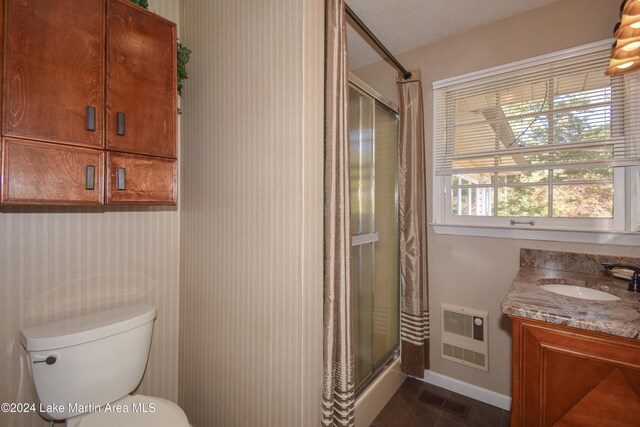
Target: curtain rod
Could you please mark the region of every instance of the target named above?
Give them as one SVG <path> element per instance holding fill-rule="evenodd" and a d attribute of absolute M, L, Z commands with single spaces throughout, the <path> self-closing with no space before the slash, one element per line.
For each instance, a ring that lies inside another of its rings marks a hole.
<path fill-rule="evenodd" d="M 412 74 L 407 70 L 403 66 L 373 33 L 345 2 L 345 10 L 349 17 L 360 27 L 368 37 L 387 57 L 390 60 L 397 70 L 401 72 L 403 77 L 405 80 L 411 78 Z"/>

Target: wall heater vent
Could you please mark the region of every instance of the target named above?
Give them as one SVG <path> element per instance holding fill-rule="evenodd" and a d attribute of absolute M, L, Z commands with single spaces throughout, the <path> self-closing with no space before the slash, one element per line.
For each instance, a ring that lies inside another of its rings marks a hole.
<path fill-rule="evenodd" d="M 441 304 L 442 320 L 442 343 L 441 354 L 443 358 L 483 370 L 488 372 L 488 335 L 487 322 L 488 312 L 446 304 Z"/>

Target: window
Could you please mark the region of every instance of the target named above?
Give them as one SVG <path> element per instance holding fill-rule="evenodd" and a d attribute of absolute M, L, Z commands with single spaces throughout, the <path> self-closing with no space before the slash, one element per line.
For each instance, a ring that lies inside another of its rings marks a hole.
<path fill-rule="evenodd" d="M 503 227 L 519 229 L 543 229 L 621 232 L 639 231 L 636 221 L 639 200 L 635 200 L 640 152 L 639 130 L 640 114 L 640 79 L 637 73 L 611 77 L 604 75 L 609 59 L 610 42 L 606 41 L 434 83 L 434 194 L 443 196 L 434 198 L 434 223 L 446 225 Z"/>

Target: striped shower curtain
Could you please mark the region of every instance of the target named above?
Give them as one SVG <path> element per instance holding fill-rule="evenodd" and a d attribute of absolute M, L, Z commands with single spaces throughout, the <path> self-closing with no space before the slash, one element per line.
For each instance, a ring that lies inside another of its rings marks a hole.
<path fill-rule="evenodd" d="M 325 124 L 325 155 L 324 282 L 324 305 L 322 419 L 322 426 L 354 426 L 354 359 L 351 302 L 350 261 L 351 239 L 350 233 L 349 148 L 347 126 L 348 102 L 345 5 L 343 0 L 326 0 Z"/>
<path fill-rule="evenodd" d="M 426 231 L 427 227 L 426 206 L 426 188 L 423 113 L 423 93 L 418 71 L 413 71 L 411 78 L 406 80 L 399 75 L 397 83 L 400 107 L 399 158 L 400 263 L 401 281 L 401 370 L 410 375 L 423 378 L 425 369 L 429 368 L 429 318 Z"/>

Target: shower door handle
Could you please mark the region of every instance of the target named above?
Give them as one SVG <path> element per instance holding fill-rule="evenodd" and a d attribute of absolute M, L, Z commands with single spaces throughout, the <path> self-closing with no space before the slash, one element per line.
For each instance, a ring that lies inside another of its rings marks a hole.
<path fill-rule="evenodd" d="M 373 233 L 356 235 L 351 238 L 352 242 L 352 246 L 357 246 L 365 244 L 377 242 L 379 239 L 379 235 L 375 232 Z"/>

